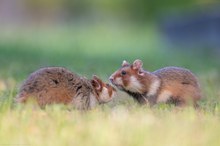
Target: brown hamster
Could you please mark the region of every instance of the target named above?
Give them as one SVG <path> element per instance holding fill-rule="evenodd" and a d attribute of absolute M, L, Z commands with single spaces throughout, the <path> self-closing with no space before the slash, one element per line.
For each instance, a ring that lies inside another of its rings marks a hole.
<path fill-rule="evenodd" d="M 151 105 L 161 102 L 169 103 L 173 103 L 178 106 L 183 106 L 191 103 L 195 106 L 197 106 L 197 102 L 201 97 L 200 86 L 195 76 L 192 72 L 187 69 L 178 67 L 167 67 L 157 70 L 153 72 L 146 71 L 142 68 L 143 64 L 142 61 L 137 59 L 132 63 L 134 64 L 130 64 L 126 61 L 123 60 L 122 67 L 112 74 L 109 79 L 113 85 L 122 90 L 126 92 L 134 98 L 138 103 L 143 104 L 149 103 Z"/>
<path fill-rule="evenodd" d="M 48 68 L 43 68 L 36 71 L 31 74 L 25 81 L 21 87 L 16 99 L 17 102 L 24 103 L 30 98 L 36 100 L 40 107 L 44 107 L 45 105 L 54 103 L 61 104 L 71 104 L 78 109 L 91 109 L 97 104 L 109 102 L 113 97 L 116 91 L 113 87 L 105 83 L 100 79 L 96 75 L 90 80 L 80 76 L 64 68 L 60 67 L 46 67 Z"/>

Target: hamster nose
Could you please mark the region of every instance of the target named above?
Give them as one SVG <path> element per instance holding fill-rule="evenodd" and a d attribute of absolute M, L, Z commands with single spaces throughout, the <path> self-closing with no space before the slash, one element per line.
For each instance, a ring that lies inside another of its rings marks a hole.
<path fill-rule="evenodd" d="M 109 79 L 112 84 L 114 79 L 113 78 L 113 77 L 110 77 Z"/>

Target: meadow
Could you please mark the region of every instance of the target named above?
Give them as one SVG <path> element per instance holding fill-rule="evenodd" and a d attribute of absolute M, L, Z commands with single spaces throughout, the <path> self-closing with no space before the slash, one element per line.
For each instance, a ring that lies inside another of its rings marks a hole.
<path fill-rule="evenodd" d="M 153 26 L 145 27 L 146 26 L 134 27 L 129 25 L 121 27 L 106 24 L 87 27 L 79 26 L 69 26 L 52 28 L 48 27 L 38 29 L 34 28 L 12 29 L 7 29 L 1 30 L 0 39 L 0 145 L 15 146 L 62 146 L 71 145 L 119 146 L 123 145 L 128 146 L 205 146 L 219 146 L 220 141 L 220 68 L 219 55 L 206 50 L 180 49 L 174 48 L 164 45 L 164 40 Z M 95 109 L 87 112 L 82 112 L 74 110 L 70 111 L 59 105 L 49 106 L 44 110 L 38 109 L 34 109 L 29 105 L 23 107 L 14 103 L 14 99 L 19 87 L 26 77 L 32 72 L 42 67 L 49 66 L 62 66 L 90 79 L 94 73 L 106 81 L 113 71 L 119 68 L 123 60 L 131 62 L 137 58 L 142 59 L 144 63 L 144 68 L 150 71 L 153 71 L 165 66 L 178 66 L 185 67 L 193 71 L 197 75 L 201 85 L 204 97 L 199 103 L 200 109 L 196 110 L 191 107 L 181 109 L 168 105 L 163 104 L 157 105 L 151 108 L 147 106 L 140 106 L 136 103 L 126 94 L 119 92 L 117 97 L 113 101 L 108 104 L 96 107 Z"/>

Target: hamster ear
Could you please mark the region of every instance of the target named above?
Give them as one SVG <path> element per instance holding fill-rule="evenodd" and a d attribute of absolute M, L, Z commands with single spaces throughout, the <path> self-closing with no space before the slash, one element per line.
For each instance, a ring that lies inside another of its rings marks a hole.
<path fill-rule="evenodd" d="M 122 67 L 130 65 L 125 59 L 122 63 Z"/>
<path fill-rule="evenodd" d="M 132 67 L 133 65 L 133 69 L 137 70 L 135 69 L 139 70 L 142 69 L 143 63 L 140 59 L 136 59 L 133 63 Z"/>
<path fill-rule="evenodd" d="M 102 81 L 101 80 L 98 76 L 94 75 L 93 74 L 93 79 L 98 81 Z"/>
<path fill-rule="evenodd" d="M 145 74 L 141 68 L 138 73 L 140 76 L 145 76 Z"/>
<path fill-rule="evenodd" d="M 95 75 L 93 75 L 93 79 L 91 81 L 92 85 L 96 90 L 100 90 L 101 88 L 101 80 Z"/>

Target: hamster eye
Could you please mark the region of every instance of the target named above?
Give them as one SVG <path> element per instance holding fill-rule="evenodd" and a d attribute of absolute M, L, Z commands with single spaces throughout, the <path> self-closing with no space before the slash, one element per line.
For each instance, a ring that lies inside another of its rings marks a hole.
<path fill-rule="evenodd" d="M 111 86 L 107 83 L 106 85 L 108 89 L 110 87 Z"/>
<path fill-rule="evenodd" d="M 128 73 L 125 71 L 123 71 L 122 70 L 121 75 L 126 75 Z"/>

